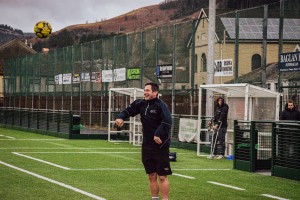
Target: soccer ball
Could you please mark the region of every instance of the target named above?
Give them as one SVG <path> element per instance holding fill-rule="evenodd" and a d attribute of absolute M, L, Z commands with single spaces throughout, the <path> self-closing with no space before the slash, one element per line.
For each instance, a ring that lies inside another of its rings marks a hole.
<path fill-rule="evenodd" d="M 45 38 L 49 37 L 52 31 L 52 27 L 51 27 L 50 23 L 49 23 L 45 21 L 40 21 L 36 23 L 34 27 L 34 31 L 37 36 L 37 37 L 41 38 Z"/>

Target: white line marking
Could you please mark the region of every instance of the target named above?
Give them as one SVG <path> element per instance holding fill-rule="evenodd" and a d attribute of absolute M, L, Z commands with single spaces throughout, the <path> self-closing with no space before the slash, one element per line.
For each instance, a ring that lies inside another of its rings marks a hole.
<path fill-rule="evenodd" d="M 188 176 L 180 174 L 174 173 L 173 174 L 173 175 L 185 178 L 190 179 L 197 179 L 194 177 Z"/>
<path fill-rule="evenodd" d="M 1 164 L 6 166 L 17 170 L 28 174 L 36 177 L 43 180 L 56 184 L 63 187 L 74 191 L 90 197 L 99 200 L 106 200 L 103 198 L 90 193 L 74 187 L 57 181 L 46 177 L 32 172 L 26 170 L 9 164 L 4 162 L 0 161 L 0 165 Z"/>
<path fill-rule="evenodd" d="M 102 171 L 106 171 L 104 170 L 111 171 L 109 170 L 114 171 L 114 170 L 117 171 L 130 170 L 134 171 L 141 170 L 145 170 L 142 168 L 93 168 L 79 169 L 71 168 L 68 170 L 76 170 L 81 171 L 79 170 L 85 171 L 83 170 L 92 171 L 98 171 L 96 170 Z M 232 170 L 230 169 L 174 169 L 172 168 L 173 171 L 211 171 Z"/>
<path fill-rule="evenodd" d="M 282 200 L 287 200 L 289 199 L 282 198 L 280 197 L 267 194 L 261 194 L 261 196 L 263 196 L 275 199 Z"/>
<path fill-rule="evenodd" d="M 119 171 L 130 170 L 145 170 L 143 169 L 137 169 L 131 168 L 133 169 L 123 168 L 95 168 L 77 169 L 73 169 L 65 167 L 49 162 L 39 159 L 30 156 L 24 155 L 22 155 L 26 153 L 29 154 L 73 154 L 140 154 L 140 152 L 20 152 L 22 153 L 16 152 L 11 152 L 14 154 L 25 157 L 31 159 L 41 162 L 57 167 L 67 170 L 80 170 L 85 171 L 83 170 L 92 171 L 97 171 L 97 170 L 101 171 L 108 170 L 106 171 L 113 170 Z M 208 168 L 210 169 L 204 168 L 177 168 L 179 169 L 174 169 L 172 170 L 181 171 L 228 171 L 233 169 L 224 169 L 218 168 L 214 169 Z"/>
<path fill-rule="evenodd" d="M 76 169 L 72 168 L 74 169 L 70 169 L 70 171 L 140 171 L 145 169 L 142 168 L 98 168 L 90 169 L 92 168 L 82 169 Z"/>
<path fill-rule="evenodd" d="M 220 183 L 211 181 L 206 181 L 209 183 L 221 186 L 231 188 L 237 190 L 247 190 L 245 189 L 233 186 Z"/>
<path fill-rule="evenodd" d="M 25 140 L 23 141 L 27 140 L 25 141 L 29 140 L 30 142 L 30 140 L 37 141 L 42 141 L 46 140 L 44 141 L 49 140 L 67 140 L 65 139 L 13 139 L 13 141 L 17 140 Z M 1 140 L 11 141 L 10 140 L 12 141 L 11 139 L 0 139 Z"/>
<path fill-rule="evenodd" d="M 177 169 L 175 170 L 186 171 L 228 171 L 233 169 L 205 169 L 197 168 L 199 169 L 195 168 L 191 168 L 193 169 Z"/>
<path fill-rule="evenodd" d="M 140 154 L 140 152 L 21 152 L 23 153 L 27 153 L 42 154 Z"/>
<path fill-rule="evenodd" d="M 135 150 L 140 150 L 140 148 L 40 148 L 24 147 L 12 147 L 10 148 L 0 148 L 1 149 L 20 149 L 35 150 L 39 150 L 37 149 L 44 150 L 55 150 L 53 149 L 60 150 L 58 149 L 67 150 L 95 150 L 99 149 L 100 151 L 100 149 L 105 150 L 123 150 L 128 149 L 133 150 L 137 149 Z"/>
<path fill-rule="evenodd" d="M 65 170 L 69 170 L 71 169 L 60 165 L 59 165 L 49 162 L 39 159 L 29 156 L 24 155 L 20 153 L 14 152 L 12 152 L 13 154 L 21 156 L 27 158 L 37 161 L 50 165 L 60 168 Z"/>
<path fill-rule="evenodd" d="M 0 136 L 5 137 L 11 139 L 15 139 L 15 138 L 10 136 L 6 136 L 1 134 Z M 6 139 L 2 139 L 0 140 L 4 140 Z"/>
<path fill-rule="evenodd" d="M 6 136 L 4 136 L 10 139 L 16 139 L 14 137 Z"/>

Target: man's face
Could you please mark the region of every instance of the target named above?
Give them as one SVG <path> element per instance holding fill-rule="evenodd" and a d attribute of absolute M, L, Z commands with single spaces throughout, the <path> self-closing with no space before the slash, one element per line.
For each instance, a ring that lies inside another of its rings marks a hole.
<path fill-rule="evenodd" d="M 221 106 L 223 101 L 222 99 L 218 99 L 218 105 Z"/>
<path fill-rule="evenodd" d="M 158 92 L 156 92 L 152 91 L 151 85 L 146 85 L 144 89 L 144 98 L 145 100 L 149 100 L 154 99 L 157 95 Z"/>
<path fill-rule="evenodd" d="M 288 109 L 291 110 L 294 108 L 294 104 L 292 103 L 288 103 Z"/>

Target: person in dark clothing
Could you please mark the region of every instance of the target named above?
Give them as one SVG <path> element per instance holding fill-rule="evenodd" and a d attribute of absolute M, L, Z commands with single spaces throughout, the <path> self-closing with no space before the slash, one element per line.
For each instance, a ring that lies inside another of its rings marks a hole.
<path fill-rule="evenodd" d="M 295 106 L 292 100 L 289 100 L 287 104 L 286 102 L 285 109 L 281 112 L 280 116 L 280 120 L 290 120 L 299 121 L 300 119 L 300 112 L 295 109 Z"/>
<path fill-rule="evenodd" d="M 225 138 L 227 130 L 228 125 L 227 121 L 229 106 L 227 105 L 222 97 L 220 97 L 215 101 L 217 102 L 217 106 L 215 114 L 213 119 L 209 123 L 210 126 L 211 124 L 214 131 L 212 144 L 213 146 L 213 155 L 209 156 L 208 158 L 212 159 L 213 158 L 221 159 L 224 158 L 225 152 Z M 218 142 L 221 148 L 220 153 L 220 154 L 221 155 L 217 156 L 217 146 Z"/>
<path fill-rule="evenodd" d="M 296 155 L 300 155 L 296 153 L 296 144 L 300 144 L 297 141 L 297 137 L 293 132 L 293 130 L 289 130 L 290 127 L 287 125 L 281 125 L 282 131 L 278 135 L 278 147 L 279 145 L 278 154 L 278 160 L 280 160 L 281 164 L 285 165 L 289 165 L 289 163 L 295 162 L 299 161 L 299 157 Z M 295 107 L 293 100 L 288 100 L 288 101 L 285 106 L 285 108 L 280 114 L 280 120 L 300 121 L 300 113 Z M 290 122 L 291 124 L 295 122 Z"/>
<path fill-rule="evenodd" d="M 171 114 L 165 102 L 158 98 L 158 92 L 159 86 L 154 83 L 146 83 L 144 90 L 144 99 L 138 99 L 133 102 L 123 111 L 118 115 L 115 121 L 116 125 L 120 128 L 123 124 L 125 119 L 129 117 L 133 117 L 140 114 L 143 129 L 142 156 L 142 162 L 149 179 L 149 184 L 152 197 L 152 200 L 158 200 L 159 192 L 160 191 L 163 200 L 167 200 L 169 192 L 169 181 L 167 176 L 172 174 L 169 157 L 170 137 L 170 132 L 172 124 L 172 119 Z"/>

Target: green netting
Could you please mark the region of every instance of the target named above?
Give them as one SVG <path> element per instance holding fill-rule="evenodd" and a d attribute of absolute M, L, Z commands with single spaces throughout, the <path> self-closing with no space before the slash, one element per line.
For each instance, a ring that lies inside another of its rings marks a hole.
<path fill-rule="evenodd" d="M 175 24 L 170 24 L 145 30 L 142 26 L 132 33 L 110 37 L 99 40 L 72 46 L 51 50 L 47 53 L 40 53 L 11 60 L 4 64 L 4 106 L 13 107 L 47 109 L 93 111 L 93 105 L 99 104 L 99 97 L 106 98 L 110 87 L 134 87 L 143 88 L 145 83 L 150 81 L 161 82 L 161 89 L 165 100 L 170 107 L 175 107 L 175 113 L 186 114 L 197 113 L 197 86 L 206 83 L 207 73 L 207 67 L 208 11 L 204 11 L 197 22 L 191 21 Z M 299 88 L 300 72 L 294 73 L 287 72 L 279 73 L 277 67 L 279 46 L 278 31 L 279 27 L 278 22 L 280 15 L 280 2 L 248 9 L 216 15 L 215 59 L 233 59 L 234 72 L 238 74 L 238 82 L 244 82 L 262 86 L 262 70 L 266 63 L 267 68 L 266 73 L 267 78 L 266 87 L 276 91 L 281 86 L 285 95 L 284 100 L 291 98 L 295 99 L 298 106 L 299 104 L 298 89 L 293 88 Z M 121 81 L 103 82 L 104 77 L 100 76 L 103 70 L 117 70 L 122 68 L 128 69 L 138 69 L 137 79 L 126 79 Z M 293 1 L 284 1 L 284 24 L 289 24 L 289 19 L 299 19 L 300 12 L 296 12 L 298 4 Z M 156 76 L 156 66 L 165 64 L 173 65 L 175 79 L 164 79 L 158 80 Z M 292 52 L 298 43 L 289 37 L 288 29 L 284 29 L 282 52 Z M 270 38 L 275 33 L 274 39 L 267 39 L 267 48 L 265 48 L 262 38 L 264 31 L 263 21 L 266 16 L 271 27 L 267 29 Z M 215 83 L 221 83 L 234 82 L 236 78 L 235 76 L 225 77 L 215 77 Z M 249 35 L 248 23 L 257 23 L 251 27 L 256 30 L 256 35 Z M 236 35 L 239 30 L 238 51 L 236 53 Z M 103 103 L 100 109 L 105 109 L 107 103 Z M 175 104 L 172 100 L 172 95 L 176 96 L 174 101 L 179 100 Z M 239 27 L 234 25 L 239 19 Z M 253 39 L 258 35 L 258 39 Z"/>

